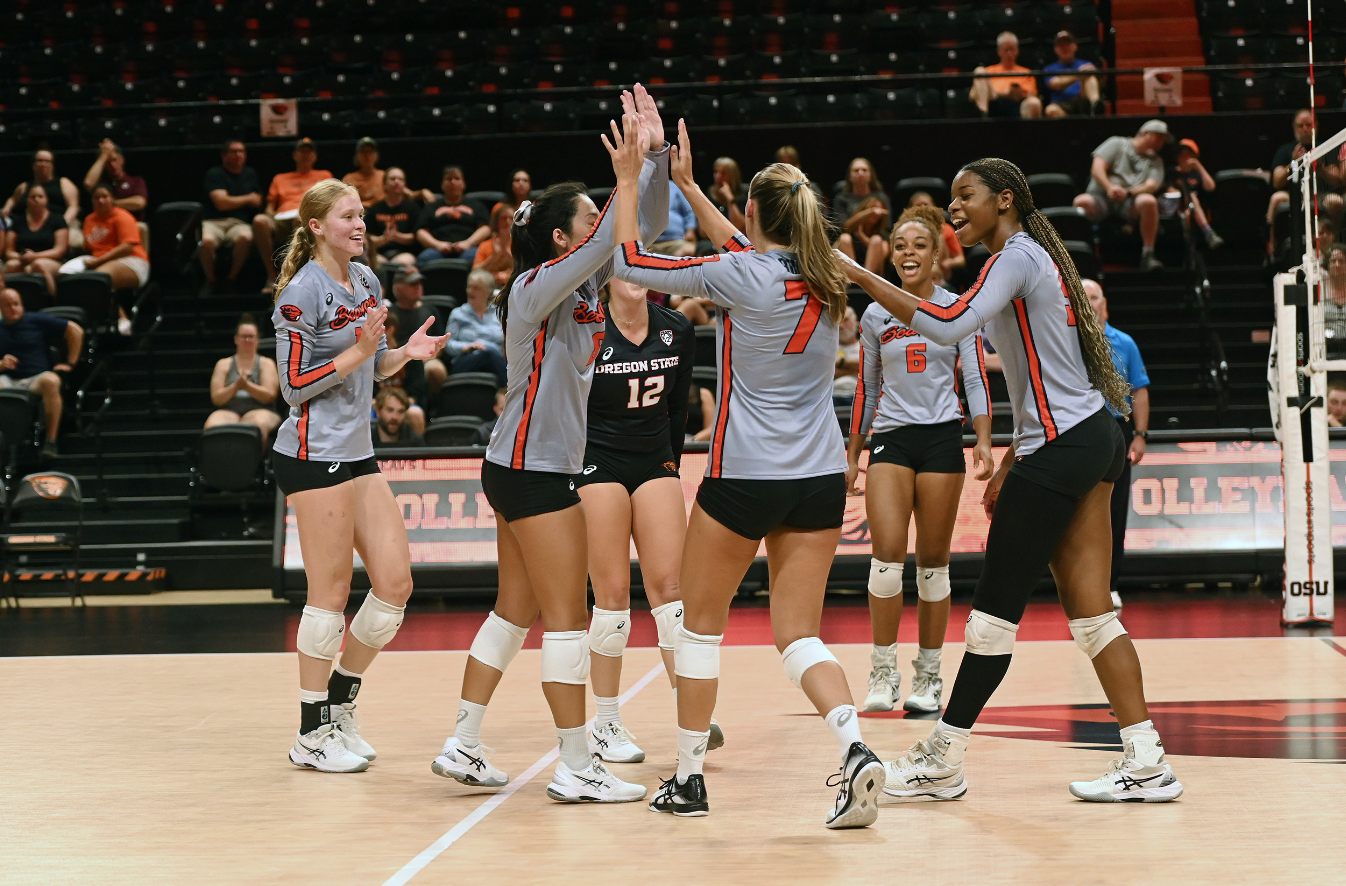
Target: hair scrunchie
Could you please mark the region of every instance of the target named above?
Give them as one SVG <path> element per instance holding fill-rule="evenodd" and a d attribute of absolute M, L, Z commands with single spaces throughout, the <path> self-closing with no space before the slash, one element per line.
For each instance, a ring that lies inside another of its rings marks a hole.
<path fill-rule="evenodd" d="M 791 184 L 791 196 L 794 196 L 798 192 L 799 188 L 808 184 L 808 180 L 806 177 Z"/>
<path fill-rule="evenodd" d="M 513 226 L 526 226 L 531 218 L 535 203 L 525 200 L 520 205 L 513 215 Z"/>

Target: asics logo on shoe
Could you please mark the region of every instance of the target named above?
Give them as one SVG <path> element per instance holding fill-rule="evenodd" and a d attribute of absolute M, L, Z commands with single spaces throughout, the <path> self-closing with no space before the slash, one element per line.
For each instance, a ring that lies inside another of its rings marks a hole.
<path fill-rule="evenodd" d="M 479 758 L 472 756 L 459 748 L 459 754 L 467 759 L 471 765 L 480 771 L 484 771 L 485 760 L 484 756 Z"/>
<path fill-rule="evenodd" d="M 590 779 L 576 774 L 575 776 L 577 780 L 592 788 L 598 789 L 602 789 L 606 786 L 604 780 L 600 779 Z"/>
<path fill-rule="evenodd" d="M 340 466 L 340 462 L 334 462 L 329 466 L 328 471 L 329 474 L 334 473 L 338 470 Z"/>
<path fill-rule="evenodd" d="M 923 775 L 916 775 L 905 780 L 908 785 L 919 785 L 934 784 L 940 781 L 947 780 L 950 776 L 931 777 Z"/>
<path fill-rule="evenodd" d="M 602 738 L 596 738 L 595 742 L 599 747 L 604 748 L 608 748 L 608 743 L 606 739 Z"/>
<path fill-rule="evenodd" d="M 1130 790 L 1142 788 L 1147 784 L 1156 779 L 1164 777 L 1168 773 L 1162 772 L 1155 775 L 1140 779 L 1136 779 L 1122 774 L 1119 778 L 1118 786 L 1124 790 Z"/>

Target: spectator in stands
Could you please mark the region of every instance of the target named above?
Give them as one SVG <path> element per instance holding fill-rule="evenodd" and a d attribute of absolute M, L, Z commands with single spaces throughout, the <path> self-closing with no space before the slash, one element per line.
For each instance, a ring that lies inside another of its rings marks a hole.
<path fill-rule="evenodd" d="M 417 225 L 417 239 L 422 248 L 417 258 L 418 264 L 443 258 L 461 258 L 470 262 L 475 256 L 478 246 L 490 236 L 489 212 L 479 201 L 465 199 L 466 184 L 462 168 L 456 165 L 448 165 L 444 169 L 441 186 L 443 195 L 424 207 Z"/>
<path fill-rule="evenodd" d="M 367 136 L 362 138 L 357 142 L 354 160 L 358 169 L 343 176 L 342 181 L 355 187 L 359 193 L 362 204 L 367 210 L 385 197 L 385 171 L 376 167 L 379 157 L 377 141 Z"/>
<path fill-rule="evenodd" d="M 415 253 L 418 249 L 415 229 L 423 205 L 406 191 L 406 174 L 400 167 L 390 167 L 383 177 L 384 196 L 366 209 L 366 234 L 370 258 L 379 266 L 388 261 L 395 262 L 408 268 L 415 268 Z"/>
<path fill-rule="evenodd" d="M 210 294 L 216 290 L 216 251 L 221 244 L 230 244 L 232 251 L 231 267 L 226 279 L 232 288 L 246 261 L 252 242 L 252 221 L 256 210 L 265 204 L 256 170 L 246 164 L 246 148 L 242 140 L 231 140 L 221 148 L 221 164 L 208 169 L 202 185 L 206 195 L 204 208 L 199 256 L 205 277 L 204 294 Z"/>
<path fill-rule="evenodd" d="M 1337 243 L 1329 247 L 1327 254 L 1327 274 L 1323 284 L 1323 295 L 1326 347 L 1329 357 L 1337 358 L 1346 355 L 1346 245 Z"/>
<path fill-rule="evenodd" d="M 507 207 L 511 215 L 524 201 L 528 199 L 532 189 L 531 175 L 524 168 L 517 168 L 511 171 L 509 187 L 506 191 L 506 200 L 495 205 Z M 495 207 L 491 207 L 494 212 Z"/>
<path fill-rule="evenodd" d="M 54 170 L 54 154 L 46 148 L 41 148 L 33 154 L 31 180 L 17 186 L 0 211 L 0 216 L 9 220 L 14 210 L 26 207 L 26 194 L 29 188 L 34 186 L 43 188 L 47 192 L 49 210 L 64 220 L 69 232 L 69 248 L 76 251 L 83 248 L 83 236 L 79 218 L 80 201 L 78 188 L 70 179 L 56 176 Z"/>
<path fill-rule="evenodd" d="M 858 336 L 858 320 L 855 310 L 848 305 L 838 327 L 839 337 L 839 345 L 835 363 L 833 397 L 834 405 L 849 406 L 853 403 L 858 383 L 858 376 L 860 360 L 860 346 Z"/>
<path fill-rule="evenodd" d="M 1223 245 L 1224 241 L 1213 229 L 1201 203 L 1201 194 L 1213 191 L 1217 183 L 1200 162 L 1199 146 L 1192 138 L 1179 141 L 1173 181 L 1182 193 L 1182 200 L 1188 214 L 1188 220 L 1200 230 L 1209 248 L 1216 249 Z"/>
<path fill-rule="evenodd" d="M 1101 107 L 1099 82 L 1097 76 L 1081 75 L 1080 71 L 1097 71 L 1096 66 L 1092 63 L 1076 57 L 1078 46 L 1074 37 L 1068 30 L 1062 30 L 1056 34 L 1053 48 L 1058 60 L 1043 68 L 1048 92 L 1048 103 L 1043 112 L 1048 117 L 1089 116 Z"/>
<path fill-rule="evenodd" d="M 495 288 L 494 277 L 488 272 L 478 269 L 469 274 L 466 285 L 467 303 L 454 309 L 449 316 L 448 325 L 449 340 L 444 349 L 445 355 L 452 355 L 452 369 L 453 373 L 472 372 L 493 372 L 503 387 L 507 381 L 506 363 L 503 353 L 503 329 L 495 307 L 490 304 L 490 297 Z"/>
<path fill-rule="evenodd" d="M 471 444 L 484 446 L 489 444 L 490 438 L 499 417 L 503 413 L 507 391 L 507 387 L 500 387 L 496 392 L 493 410 L 495 417 L 483 422 L 474 433 Z"/>
<path fill-rule="evenodd" d="M 513 211 L 509 206 L 503 203 L 498 203 L 491 211 L 489 225 L 491 236 L 478 247 L 473 263 L 473 268 L 486 270 L 492 274 L 497 288 L 506 284 L 512 274 L 513 262 L 511 246 Z"/>
<path fill-rule="evenodd" d="M 64 219 L 49 209 L 46 189 L 38 187 L 28 189 L 25 198 L 26 210 L 21 218 L 14 221 L 5 235 L 5 272 L 39 274 L 45 279 L 48 292 L 54 295 L 56 274 L 68 249 L 69 231 Z"/>
<path fill-rule="evenodd" d="M 274 360 L 258 353 L 260 336 L 258 324 L 251 314 L 243 313 L 237 323 L 234 338 L 236 353 L 216 362 L 210 382 L 210 397 L 215 409 L 207 418 L 204 427 L 208 429 L 225 424 L 241 423 L 254 425 L 261 430 L 264 445 L 282 421 L 274 406 L 280 390 L 277 366 Z"/>
<path fill-rule="evenodd" d="M 1038 97 L 1036 80 L 1031 76 L 1029 69 L 1018 65 L 1019 43 L 1017 36 L 1007 31 L 998 35 L 996 45 L 1000 63 L 974 69 L 975 74 L 992 74 L 1001 76 L 979 77 L 974 80 L 970 92 L 970 98 L 984 116 L 1036 118 L 1041 117 L 1043 112 L 1041 101 Z"/>
<path fill-rule="evenodd" d="M 747 189 L 739 166 L 733 158 L 724 156 L 716 159 L 713 166 L 713 184 L 705 191 L 719 211 L 736 227 L 743 231 L 746 224 L 744 215 L 747 199 Z M 718 251 L 724 244 L 711 244 Z"/>
<path fill-rule="evenodd" d="M 406 395 L 409 405 L 406 410 L 404 421 L 415 433 L 423 435 L 426 427 L 426 411 L 418 403 L 423 402 L 426 396 L 426 389 L 423 362 L 412 359 L 392 375 L 375 383 L 375 396 L 384 389 L 393 388 L 400 390 Z M 390 311 L 385 319 L 385 335 L 390 349 L 398 348 L 400 337 L 400 322 L 398 316 Z M 414 329 L 407 332 L 407 337 L 414 333 Z M 377 418 L 376 411 L 373 417 Z"/>
<path fill-rule="evenodd" d="M 887 240 L 887 234 L 891 224 L 891 204 L 872 165 L 866 158 L 858 157 L 851 161 L 846 179 L 841 189 L 833 198 L 832 205 L 836 222 L 843 230 L 836 242 L 836 248 L 874 273 L 881 276 L 890 250 Z"/>
<path fill-rule="evenodd" d="M 1113 545 L 1111 579 L 1112 601 L 1115 609 L 1121 609 L 1122 603 L 1117 591 L 1118 569 L 1124 553 L 1125 528 L 1131 500 L 1131 466 L 1140 463 L 1145 455 L 1150 412 L 1149 387 L 1150 382 L 1142 357 L 1133 338 L 1108 324 L 1107 302 L 1101 286 L 1095 281 L 1086 279 L 1082 281 L 1091 306 L 1100 321 L 1113 352 L 1114 363 L 1132 392 L 1128 400 L 1133 410 L 1130 417 L 1116 415 L 1122 434 L 1128 445 L 1128 457 L 1121 475 L 1114 483 L 1111 502 Z"/>
<path fill-rule="evenodd" d="M 1326 403 L 1328 415 L 1328 426 L 1333 427 L 1346 427 L 1346 381 L 1335 379 L 1328 382 L 1328 394 Z"/>
<path fill-rule="evenodd" d="M 1326 268 L 1326 259 L 1331 246 L 1338 242 L 1338 229 L 1329 219 L 1320 218 L 1317 226 L 1316 253 Z"/>
<path fill-rule="evenodd" d="M 431 328 L 437 331 L 442 325 L 434 308 L 423 301 L 423 277 L 414 266 L 397 271 L 393 278 L 393 300 L 385 303 L 389 310 L 389 316 L 395 318 L 395 325 L 409 335 L 422 326 L 428 318 L 435 320 Z M 436 358 L 422 362 L 422 369 L 425 391 L 420 391 L 413 378 L 413 398 L 425 393 L 431 396 L 437 393 L 448 374 L 444 362 Z"/>
<path fill-rule="evenodd" d="M 788 164 L 802 171 L 800 156 L 798 151 L 792 144 L 779 147 L 774 155 L 775 162 Z M 814 192 L 823 206 L 830 205 L 819 185 L 810 179 L 807 184 Z"/>
<path fill-rule="evenodd" d="M 91 192 L 98 183 L 106 183 L 111 187 L 114 197 L 114 205 L 129 212 L 135 219 L 140 230 L 141 242 L 148 247 L 149 241 L 149 228 L 145 221 L 145 213 L 148 202 L 148 190 L 144 178 L 128 175 L 125 170 L 125 158 L 119 147 L 109 139 L 104 139 L 100 144 L 100 151 L 86 175 L 83 182 L 85 190 Z"/>
<path fill-rule="evenodd" d="M 93 212 L 85 219 L 83 232 L 88 254 L 75 257 L 59 267 L 59 274 L 94 272 L 110 275 L 114 289 L 136 289 L 148 283 L 150 274 L 148 256 L 140 240 L 140 230 L 130 213 L 114 205 L 112 187 L 100 182 L 92 191 Z"/>
<path fill-rule="evenodd" d="M 406 420 L 407 414 L 412 405 L 405 391 L 396 387 L 386 387 L 381 389 L 375 399 L 376 420 L 372 428 L 372 441 L 375 449 L 399 447 L 417 447 L 425 445 L 423 437 L 412 430 L 411 425 Z"/>
<path fill-rule="evenodd" d="M 937 255 L 938 264 L 936 283 L 942 286 L 952 279 L 955 273 L 966 266 L 966 258 L 961 244 L 957 238 L 956 231 L 946 218 L 942 223 L 942 236 Z M 928 206 L 939 209 L 931 195 L 923 191 L 915 191 L 909 200 L 908 208 L 919 206 Z"/>
<path fill-rule="evenodd" d="M 83 347 L 84 331 L 78 324 L 43 313 L 26 312 L 19 293 L 11 289 L 4 289 L 0 294 L 0 357 L 0 387 L 16 387 L 31 391 L 41 397 L 45 413 L 46 438 L 41 454 L 45 458 L 58 454 L 57 442 L 63 407 L 61 374 L 69 373 L 78 360 Z M 49 349 L 63 340 L 66 350 L 66 361 L 52 365 Z"/>
<path fill-rule="evenodd" d="M 694 255 L 697 251 L 698 234 L 696 216 L 690 204 L 678 188 L 670 182 L 669 227 L 652 243 L 651 250 L 658 254 L 682 257 Z M 718 247 L 724 244 L 714 244 Z"/>
<path fill-rule="evenodd" d="M 1086 193 L 1076 196 L 1074 205 L 1084 210 L 1087 217 L 1096 224 L 1112 217 L 1126 223 L 1138 221 L 1143 245 L 1139 267 L 1146 271 L 1163 267 L 1154 254 L 1159 220 L 1159 207 L 1155 194 L 1162 187 L 1165 176 L 1159 150 L 1172 139 L 1165 121 L 1155 119 L 1145 122 L 1134 137 L 1114 136 L 1107 139 L 1094 150 L 1090 173 L 1091 177 Z"/>
<path fill-rule="evenodd" d="M 333 177 L 330 171 L 314 168 L 317 154 L 313 141 L 306 137 L 296 141 L 292 154 L 296 169 L 293 173 L 279 173 L 273 178 L 268 192 L 265 212 L 257 214 L 252 221 L 253 236 L 266 273 L 267 281 L 262 291 L 267 295 L 273 294 L 276 277 L 276 248 L 288 249 L 290 239 L 297 224 L 299 204 L 305 192 L 315 183 Z"/>
<path fill-rule="evenodd" d="M 1301 109 L 1296 114 L 1293 121 L 1294 140 L 1281 146 L 1273 157 L 1271 183 L 1275 190 L 1269 203 L 1267 220 L 1269 225 L 1274 225 L 1274 216 L 1278 206 L 1290 201 L 1289 193 L 1285 189 L 1290 185 L 1290 164 L 1301 157 L 1310 150 L 1313 142 L 1313 113 L 1307 109 Z M 1340 162 L 1329 154 L 1317 162 L 1316 189 L 1319 213 L 1328 216 L 1335 223 L 1340 223 L 1344 205 L 1341 192 L 1343 181 Z"/>

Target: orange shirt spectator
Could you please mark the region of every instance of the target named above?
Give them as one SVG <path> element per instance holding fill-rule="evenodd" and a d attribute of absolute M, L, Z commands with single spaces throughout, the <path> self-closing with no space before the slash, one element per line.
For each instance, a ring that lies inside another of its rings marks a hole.
<path fill-rule="evenodd" d="M 1008 75 L 1022 75 L 1020 76 L 999 76 L 990 78 L 992 91 L 996 97 L 1008 96 L 1016 85 L 1027 95 L 1037 95 L 1037 86 L 1035 78 L 1030 75 L 1030 69 L 1014 64 L 1009 66 L 1002 63 L 985 66 L 987 73 L 1002 73 Z"/>
<path fill-rule="evenodd" d="M 314 184 L 333 177 L 330 171 L 313 169 L 306 173 L 297 172 L 279 173 L 272 180 L 267 199 L 269 205 L 275 207 L 276 213 L 297 211 L 304 193 Z"/>
<path fill-rule="evenodd" d="M 997 75 L 975 78 L 969 96 L 983 115 L 995 117 L 1041 118 L 1043 111 L 1035 78 L 1030 75 L 1030 69 L 1018 65 L 1019 41 L 1013 33 L 1006 31 L 997 36 L 996 48 L 1000 61 L 995 64 L 976 68 L 973 73 Z"/>
<path fill-rule="evenodd" d="M 119 207 L 113 207 L 108 217 L 101 217 L 96 213 L 92 213 L 86 217 L 83 229 L 87 249 L 93 257 L 99 258 L 125 242 L 132 244 L 131 255 L 147 262 L 148 256 L 141 243 L 139 229 L 135 220 L 131 213 Z"/>

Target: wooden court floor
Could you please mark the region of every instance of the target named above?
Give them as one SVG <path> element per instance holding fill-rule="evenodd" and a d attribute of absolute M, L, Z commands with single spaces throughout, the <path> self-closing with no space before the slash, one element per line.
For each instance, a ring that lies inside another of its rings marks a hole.
<path fill-rule="evenodd" d="M 1138 640 L 1153 708 L 1186 795 L 1172 805 L 1086 804 L 1068 795 L 1066 782 L 1100 775 L 1118 738 L 1086 660 L 1069 641 L 1021 642 L 1008 677 L 976 731 L 966 771 L 971 790 L 961 802 L 886 804 L 876 827 L 843 833 L 823 829 L 836 751 L 827 730 L 783 674 L 775 649 L 758 646 L 725 647 L 719 711 L 729 743 L 707 759 L 710 817 L 682 821 L 652 814 L 642 804 L 568 807 L 544 797 L 554 758 L 554 736 L 537 682 L 539 652 L 525 649 L 504 679 L 482 731 L 496 764 L 516 777 L 513 792 L 475 791 L 434 776 L 428 768 L 453 720 L 465 652 L 388 652 L 372 668 L 360 698 L 367 736 L 381 756 L 366 774 L 326 775 L 295 769 L 285 759 L 296 721 L 294 656 L 279 653 L 0 658 L 5 765 L 0 770 L 0 884 L 335 884 L 436 883 L 849 884 L 1338 883 L 1346 874 L 1346 640 L 1297 638 Z M 634 648 L 626 656 L 624 718 L 648 753 L 646 763 L 616 767 L 623 776 L 653 788 L 676 767 L 671 696 L 654 648 Z M 864 718 L 866 740 L 887 759 L 927 733 L 930 722 L 886 715 Z M 835 645 L 858 693 L 868 672 L 867 646 Z M 962 644 L 946 648 L 944 674 L 952 681 Z M 914 649 L 899 648 L 906 690 Z"/>

